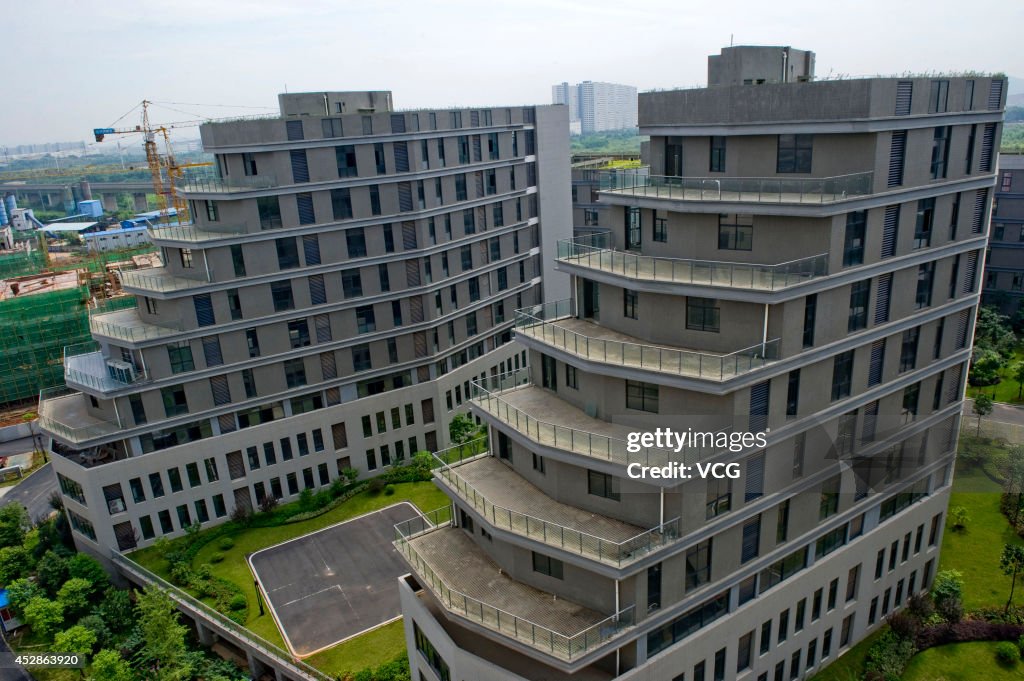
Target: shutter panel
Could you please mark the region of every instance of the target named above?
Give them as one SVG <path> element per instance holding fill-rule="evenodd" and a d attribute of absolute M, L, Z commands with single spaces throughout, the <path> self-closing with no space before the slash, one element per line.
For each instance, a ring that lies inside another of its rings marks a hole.
<path fill-rule="evenodd" d="M 479 122 L 479 111 L 473 109 L 470 113 L 470 121 L 472 127 L 479 127 L 480 123 Z"/>
<path fill-rule="evenodd" d="M 251 512 L 253 508 L 249 487 L 240 487 L 242 488 L 235 489 L 233 493 L 236 508 L 242 508 L 249 512 Z"/>
<path fill-rule="evenodd" d="M 966 348 L 967 342 L 967 333 L 970 310 L 965 310 L 958 313 L 957 326 L 957 339 L 956 348 L 961 349 Z"/>
<path fill-rule="evenodd" d="M 421 296 L 413 296 L 409 298 L 410 317 L 411 323 L 420 323 L 424 321 L 424 316 L 422 300 Z"/>
<path fill-rule="evenodd" d="M 415 357 L 419 358 L 428 356 L 427 341 L 426 332 L 416 332 L 414 335 L 414 341 Z"/>
<path fill-rule="evenodd" d="M 393 145 L 395 160 L 396 172 L 409 172 L 409 160 L 408 147 L 406 142 L 395 142 Z"/>
<path fill-rule="evenodd" d="M 967 254 L 967 260 L 965 276 L 962 289 L 963 293 L 972 293 L 975 287 L 975 280 L 977 275 L 978 251 L 972 251 Z"/>
<path fill-rule="evenodd" d="M 420 279 L 419 262 L 414 259 L 405 260 L 407 284 L 408 287 L 415 287 L 420 285 Z"/>
<path fill-rule="evenodd" d="M 402 133 L 406 132 L 405 114 L 393 114 L 390 116 L 392 133 Z"/>
<path fill-rule="evenodd" d="M 747 462 L 746 471 L 744 502 L 748 502 L 763 495 L 765 464 L 765 453 L 762 452 L 749 458 Z"/>
<path fill-rule="evenodd" d="M 875 437 L 877 426 L 877 422 L 879 410 L 879 401 L 877 400 L 865 406 L 863 425 L 862 423 L 862 435 L 861 439 L 863 443 L 869 443 L 873 441 Z"/>
<path fill-rule="evenodd" d="M 128 550 L 137 547 L 137 541 L 135 531 L 130 522 L 122 522 L 117 524 L 113 527 L 119 551 Z"/>
<path fill-rule="evenodd" d="M 977 189 L 971 231 L 974 234 L 980 234 L 984 231 L 985 221 L 985 210 L 988 198 L 988 188 Z"/>
<path fill-rule="evenodd" d="M 334 406 L 341 403 L 340 388 L 336 387 L 328 388 L 325 392 L 327 406 Z"/>
<path fill-rule="evenodd" d="M 315 223 L 315 213 L 313 205 L 312 194 L 308 193 L 301 193 L 296 195 L 296 202 L 300 225 L 307 225 Z"/>
<path fill-rule="evenodd" d="M 308 282 L 311 302 L 312 305 L 318 305 L 327 303 L 326 298 L 325 285 L 323 275 L 312 275 L 308 278 Z"/>
<path fill-rule="evenodd" d="M 290 156 L 293 179 L 294 183 L 304 183 L 310 181 L 307 157 L 305 150 L 290 150 Z"/>
<path fill-rule="evenodd" d="M 741 561 L 747 561 L 757 557 L 759 551 L 760 529 L 760 515 L 758 517 L 747 522 L 742 526 L 742 532 Z"/>
<path fill-rule="evenodd" d="M 751 387 L 750 392 L 750 407 L 749 411 L 750 415 L 749 428 L 749 432 L 758 432 L 765 431 L 767 427 L 770 389 L 770 381 L 765 381 Z"/>
<path fill-rule="evenodd" d="M 961 365 L 948 370 L 951 374 L 952 380 L 948 381 L 945 391 L 945 400 L 947 404 L 952 403 L 959 399 L 960 395 L 962 371 Z"/>
<path fill-rule="evenodd" d="M 889 273 L 879 276 L 876 294 L 876 305 L 874 319 L 874 325 L 883 324 L 889 320 L 892 282 L 892 273 Z"/>
<path fill-rule="evenodd" d="M 892 257 L 896 251 L 896 246 L 900 213 L 900 205 L 886 206 L 884 219 L 881 255 L 882 258 Z"/>
<path fill-rule="evenodd" d="M 480 135 L 473 135 L 472 138 L 473 158 L 474 162 L 482 162 L 482 153 L 481 140 Z"/>
<path fill-rule="evenodd" d="M 234 414 L 223 414 L 218 416 L 218 423 L 219 429 L 222 434 L 235 431 L 237 428 Z"/>
<path fill-rule="evenodd" d="M 407 212 L 413 209 L 411 189 L 411 184 L 408 182 L 401 182 L 397 184 L 399 208 L 400 212 Z"/>
<path fill-rule="evenodd" d="M 982 138 L 982 143 L 981 156 L 979 166 L 980 171 L 986 173 L 992 172 L 996 126 L 993 122 L 985 125 Z"/>
<path fill-rule="evenodd" d="M 314 315 L 314 321 L 317 343 L 324 343 L 332 341 L 332 334 L 329 315 L 325 314 Z"/>
<path fill-rule="evenodd" d="M 431 380 L 429 366 L 422 366 L 417 367 L 417 383 L 424 383 Z"/>
<path fill-rule="evenodd" d="M 886 339 L 881 339 L 873 343 L 871 347 L 869 375 L 868 380 L 868 385 L 873 386 L 881 383 L 882 379 L 884 364 L 884 356 L 886 344 Z"/>
<path fill-rule="evenodd" d="M 336 450 L 340 450 L 348 447 L 346 424 L 342 421 L 341 423 L 332 424 L 332 438 L 335 451 Z"/>
<path fill-rule="evenodd" d="M 286 127 L 287 139 L 290 141 L 304 140 L 303 124 L 301 120 L 291 120 L 286 122 Z"/>
<path fill-rule="evenodd" d="M 215 406 L 216 405 L 230 404 L 231 400 L 230 387 L 226 376 L 225 375 L 211 377 L 209 380 Z"/>
<path fill-rule="evenodd" d="M 474 173 L 475 195 L 478 199 L 484 196 L 484 191 L 483 176 L 482 172 L 478 171 Z"/>
<path fill-rule="evenodd" d="M 210 294 L 193 295 L 193 299 L 198 326 L 203 327 L 215 324 L 215 317 Z"/>
<path fill-rule="evenodd" d="M 402 228 L 403 250 L 412 250 L 417 248 L 418 244 L 415 222 L 411 221 L 404 221 L 402 224 Z"/>
<path fill-rule="evenodd" d="M 337 378 L 337 366 L 335 352 L 328 352 L 322 353 L 319 355 L 323 379 L 326 380 Z"/>
<path fill-rule="evenodd" d="M 999 109 L 1002 103 L 1002 94 L 1004 81 L 1001 79 L 993 79 L 990 84 L 990 89 L 987 104 L 988 109 L 992 110 Z"/>
<path fill-rule="evenodd" d="M 230 452 L 226 455 L 229 475 L 230 479 L 234 480 L 245 476 L 245 469 L 242 456 L 242 452 L 239 450 Z"/>
<path fill-rule="evenodd" d="M 487 227 L 487 212 L 486 207 L 480 206 L 475 209 L 476 211 L 476 223 L 480 228 L 481 230 L 486 231 Z M 487 261 L 485 257 L 484 262 Z"/>
<path fill-rule="evenodd" d="M 223 358 L 218 336 L 210 336 L 202 338 L 202 342 L 205 360 L 207 367 L 217 366 L 223 364 Z"/>
<path fill-rule="evenodd" d="M 904 162 L 907 132 L 905 131 L 896 131 L 892 133 L 887 187 L 896 187 L 903 184 Z"/>
<path fill-rule="evenodd" d="M 912 81 L 898 81 L 897 87 L 895 111 L 895 115 L 909 115 L 911 111 L 913 83 Z"/>
<path fill-rule="evenodd" d="M 318 237 L 316 234 L 303 235 L 302 239 L 305 262 L 306 266 L 321 264 L 321 258 Z"/>
<path fill-rule="evenodd" d="M 421 401 L 421 408 L 423 423 L 426 424 L 433 423 L 435 418 L 434 413 L 434 406 L 432 397 Z"/>

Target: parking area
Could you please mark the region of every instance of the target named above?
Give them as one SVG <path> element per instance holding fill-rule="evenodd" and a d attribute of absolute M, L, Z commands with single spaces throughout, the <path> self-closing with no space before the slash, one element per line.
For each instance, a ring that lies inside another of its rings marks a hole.
<path fill-rule="evenodd" d="M 420 515 L 412 503 L 404 502 L 256 552 L 249 557 L 249 563 L 292 651 L 298 656 L 306 656 L 394 619 L 401 615 L 396 578 L 407 571 L 406 565 L 392 545 L 395 525 Z"/>

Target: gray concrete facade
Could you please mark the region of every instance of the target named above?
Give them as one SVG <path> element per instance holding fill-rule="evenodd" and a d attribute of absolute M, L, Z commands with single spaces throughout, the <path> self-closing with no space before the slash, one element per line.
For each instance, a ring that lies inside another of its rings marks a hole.
<path fill-rule="evenodd" d="M 1001 153 L 998 162 L 998 183 L 996 188 L 988 255 L 986 259 L 983 303 L 997 306 L 1005 314 L 1013 316 L 1019 312 L 1024 294 L 1024 156 L 1018 153 Z"/>

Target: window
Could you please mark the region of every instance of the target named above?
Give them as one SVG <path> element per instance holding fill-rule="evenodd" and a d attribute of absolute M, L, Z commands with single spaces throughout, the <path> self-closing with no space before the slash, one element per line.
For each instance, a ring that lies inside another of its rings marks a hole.
<path fill-rule="evenodd" d="M 654 413 L 658 413 L 659 407 L 659 392 L 658 385 L 648 383 L 626 380 L 626 408 Z"/>
<path fill-rule="evenodd" d="M 656 217 L 654 220 L 652 239 L 654 242 L 665 243 L 667 242 L 667 218 L 660 218 Z"/>
<path fill-rule="evenodd" d="M 787 386 L 786 417 L 795 417 L 798 413 L 800 378 L 800 369 L 796 369 L 788 373 Z"/>
<path fill-rule="evenodd" d="M 352 177 L 357 176 L 357 168 L 356 155 L 354 145 L 342 145 L 335 148 L 338 173 L 338 177 Z M 339 119 L 335 119 L 339 125 L 339 129 L 341 121 Z M 331 119 L 326 119 L 322 122 L 325 124 Z"/>
<path fill-rule="evenodd" d="M 637 291 L 627 289 L 623 289 L 623 316 L 632 319 L 638 319 L 638 314 L 637 310 L 638 306 L 638 295 Z"/>
<path fill-rule="evenodd" d="M 707 298 L 687 297 L 686 302 L 686 329 L 693 330 L 715 332 L 720 332 L 720 311 L 715 300 Z"/>
<path fill-rule="evenodd" d="M 626 246 L 627 250 L 639 249 L 641 246 L 642 235 L 641 226 L 641 213 L 639 207 L 628 207 L 624 214 L 625 218 Z"/>
<path fill-rule="evenodd" d="M 706 509 L 706 519 L 710 519 L 723 514 L 731 510 L 731 480 L 727 478 L 707 478 Z"/>
<path fill-rule="evenodd" d="M 352 347 L 352 352 L 353 370 L 358 372 L 371 369 L 372 365 L 369 344 L 360 344 Z"/>
<path fill-rule="evenodd" d="M 752 247 L 753 215 L 719 214 L 718 246 L 719 250 L 737 250 L 750 251 Z"/>
<path fill-rule="evenodd" d="M 708 539 L 688 549 L 686 556 L 686 589 L 692 589 L 710 581 L 711 571 L 711 554 L 712 540 Z"/>
<path fill-rule="evenodd" d="M 810 173 L 812 164 L 813 135 L 799 134 L 800 135 L 787 134 L 778 136 L 777 163 L 777 173 Z"/>
<path fill-rule="evenodd" d="M 296 241 L 294 238 L 276 239 L 275 242 L 279 269 L 284 270 L 295 268 L 300 266 Z"/>
<path fill-rule="evenodd" d="M 355 309 L 358 333 L 366 333 L 376 331 L 374 310 L 372 305 L 358 307 Z"/>
<path fill-rule="evenodd" d="M 592 495 L 602 497 L 616 501 L 620 501 L 619 484 L 618 479 L 612 475 L 591 470 L 588 470 L 588 493 Z"/>
<path fill-rule="evenodd" d="M 935 198 L 921 199 L 918 203 L 914 236 L 914 249 L 926 248 L 930 245 L 930 241 L 934 220 L 935 202 Z"/>
<path fill-rule="evenodd" d="M 294 309 L 294 302 L 291 283 L 290 281 L 281 281 L 271 283 L 271 295 L 275 312 L 279 312 Z"/>
<path fill-rule="evenodd" d="M 281 215 L 279 201 L 277 196 L 257 197 L 257 205 L 261 229 L 265 230 L 282 227 Z"/>
<path fill-rule="evenodd" d="M 366 242 L 363 228 L 360 227 L 346 230 L 345 234 L 347 251 L 349 258 L 361 257 L 365 257 L 367 254 Z"/>
<path fill-rule="evenodd" d="M 184 388 L 180 385 L 166 387 L 161 389 L 161 394 L 166 416 L 169 418 L 179 415 L 188 414 L 188 408 Z"/>
<path fill-rule="evenodd" d="M 306 376 L 303 358 L 297 358 L 284 361 L 284 368 L 286 383 L 289 388 L 293 388 L 306 385 Z"/>
<path fill-rule="evenodd" d="M 917 309 L 921 309 L 931 305 L 935 263 L 933 261 L 919 265 L 918 272 L 915 304 Z"/>
<path fill-rule="evenodd" d="M 380 202 L 379 187 L 375 185 L 370 187 L 369 188 L 369 193 L 371 208 L 371 214 L 375 216 L 377 215 L 381 215 L 382 211 Z"/>
<path fill-rule="evenodd" d="M 193 253 L 191 249 L 184 248 L 179 250 L 180 259 L 181 265 L 184 268 L 190 269 L 193 268 Z"/>
<path fill-rule="evenodd" d="M 946 112 L 948 107 L 948 96 L 949 80 L 932 80 L 929 99 L 929 113 L 939 113 Z"/>
<path fill-rule="evenodd" d="M 167 344 L 167 348 L 171 371 L 175 374 L 194 370 L 195 368 L 192 351 L 188 341 L 181 341 L 174 343 Z"/>
<path fill-rule="evenodd" d="M 851 285 L 850 302 L 848 321 L 848 332 L 852 332 L 866 328 L 867 324 L 868 308 L 870 289 L 870 279 L 857 282 Z"/>
<path fill-rule="evenodd" d="M 843 267 L 863 264 L 865 241 L 866 219 L 866 211 L 856 211 L 847 214 L 843 258 Z"/>
<path fill-rule="evenodd" d="M 342 270 L 342 285 L 344 297 L 349 298 L 359 297 L 363 295 L 360 272 L 358 269 Z"/>
<path fill-rule="evenodd" d="M 710 141 L 710 153 L 709 172 L 725 172 L 726 150 L 726 137 L 722 136 L 711 136 Z"/>
<path fill-rule="evenodd" d="M 564 569 L 562 561 L 550 557 L 536 552 L 532 552 L 533 571 L 559 579 L 564 579 Z"/>
<path fill-rule="evenodd" d="M 916 358 L 920 327 L 915 327 L 904 332 L 902 337 L 900 361 L 900 365 L 899 369 L 900 373 L 913 369 L 916 363 Z"/>
<path fill-rule="evenodd" d="M 920 391 L 920 382 L 905 387 L 903 395 L 902 414 L 904 422 L 910 421 L 917 415 L 918 411 Z"/>
<path fill-rule="evenodd" d="M 849 397 L 851 390 L 854 350 L 850 350 L 835 356 L 834 362 L 831 397 L 832 401 L 844 398 Z"/>
<path fill-rule="evenodd" d="M 576 367 L 566 364 L 565 365 L 565 382 L 567 387 L 578 390 L 578 375 Z"/>
<path fill-rule="evenodd" d="M 230 250 L 235 277 L 246 277 L 246 270 L 243 253 L 243 248 L 239 245 L 235 244 L 230 246 Z"/>
<path fill-rule="evenodd" d="M 343 134 L 342 120 L 337 118 L 329 118 L 321 120 L 322 128 L 322 133 L 324 138 L 341 137 Z"/>
<path fill-rule="evenodd" d="M 839 475 L 823 483 L 820 494 L 819 511 L 819 519 L 823 520 L 833 515 L 838 512 L 839 498 L 839 493 L 841 480 Z"/>
<path fill-rule="evenodd" d="M 803 347 L 808 348 L 814 345 L 814 341 L 816 317 L 816 310 L 817 294 L 811 294 L 805 298 L 805 304 L 803 330 Z"/>
<path fill-rule="evenodd" d="M 205 200 L 204 204 L 207 222 L 217 222 L 219 219 L 217 204 L 217 202 L 210 200 Z"/>
<path fill-rule="evenodd" d="M 941 179 L 946 177 L 947 173 L 951 133 L 951 126 L 943 126 L 934 128 L 933 141 L 930 166 L 932 179 Z"/>
<path fill-rule="evenodd" d="M 342 220 L 352 218 L 353 214 L 351 195 L 349 188 L 331 189 L 331 199 L 333 216 L 334 220 Z"/>
<path fill-rule="evenodd" d="M 288 323 L 288 334 L 291 348 L 294 349 L 307 346 L 311 344 L 308 323 L 305 319 L 292 321 Z"/>

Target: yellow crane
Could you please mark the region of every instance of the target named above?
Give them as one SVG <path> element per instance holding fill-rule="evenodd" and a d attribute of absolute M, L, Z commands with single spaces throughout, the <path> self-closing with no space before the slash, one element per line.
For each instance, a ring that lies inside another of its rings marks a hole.
<path fill-rule="evenodd" d="M 176 210 L 177 220 L 182 223 L 189 221 L 189 213 L 186 201 L 178 191 L 177 183 L 182 179 L 184 168 L 207 166 L 213 165 L 209 162 L 177 164 L 169 139 L 169 129 L 189 125 L 197 125 L 199 121 L 179 124 L 155 125 L 150 122 L 148 109 L 152 102 L 145 100 L 141 101 L 142 112 L 142 120 L 140 125 L 128 129 L 105 128 L 95 128 L 93 131 L 96 142 L 102 142 L 106 135 L 142 133 L 147 163 L 160 210 L 165 212 L 170 207 Z M 161 154 L 157 140 L 157 136 L 162 137 L 164 150 Z"/>

